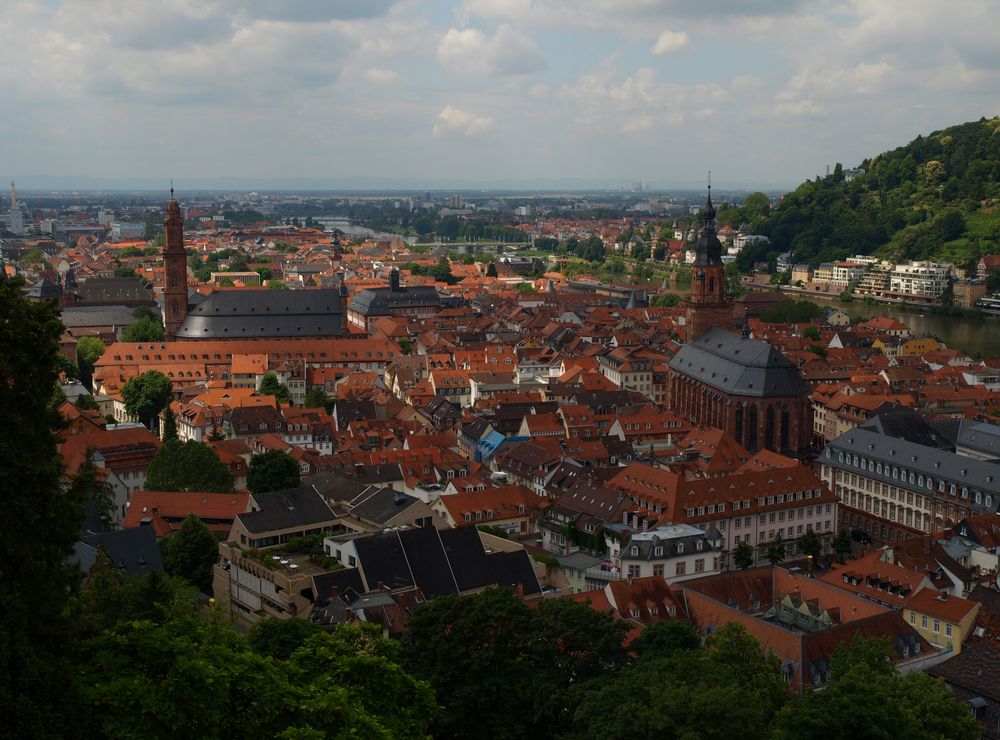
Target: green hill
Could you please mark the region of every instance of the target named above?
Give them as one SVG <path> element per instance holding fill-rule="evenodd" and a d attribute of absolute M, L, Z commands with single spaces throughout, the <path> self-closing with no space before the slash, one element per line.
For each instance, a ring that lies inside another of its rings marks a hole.
<path fill-rule="evenodd" d="M 909 144 L 860 163 L 859 173 L 846 173 L 839 163 L 832 174 L 804 183 L 783 198 L 780 205 L 750 222 L 754 231 L 770 237 L 771 245 L 745 250 L 739 257 L 740 268 L 748 271 L 755 262 L 792 250 L 796 262 L 816 263 L 836 260 L 854 254 L 872 254 L 898 261 L 914 259 L 945 260 L 964 267 L 982 255 L 1000 251 L 1000 117 L 957 125 L 916 139 Z"/>

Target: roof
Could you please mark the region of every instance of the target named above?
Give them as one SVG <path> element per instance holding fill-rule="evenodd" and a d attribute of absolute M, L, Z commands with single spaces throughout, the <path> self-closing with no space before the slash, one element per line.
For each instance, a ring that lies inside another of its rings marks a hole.
<path fill-rule="evenodd" d="M 78 328 L 108 326 L 124 326 L 132 324 L 136 321 L 132 308 L 121 305 L 113 305 L 109 306 L 68 306 L 62 309 L 61 319 L 66 328 Z"/>
<path fill-rule="evenodd" d="M 134 528 L 150 524 L 157 537 L 161 537 L 178 528 L 187 515 L 194 513 L 212 529 L 229 534 L 231 524 L 236 515 L 246 510 L 250 495 L 246 493 L 173 492 L 135 491 L 123 523 L 123 528 Z"/>
<path fill-rule="evenodd" d="M 693 342 L 686 342 L 669 363 L 670 368 L 729 394 L 753 397 L 788 397 L 801 395 L 807 391 L 798 370 L 769 343 L 740 336 L 718 327 L 712 327 Z"/>
<path fill-rule="evenodd" d="M 401 287 L 396 290 L 389 288 L 372 288 L 361 291 L 353 298 L 348 308 L 365 316 L 388 314 L 395 308 L 400 307 L 412 308 L 417 307 L 440 307 L 441 301 L 436 289 L 432 286 Z"/>
<path fill-rule="evenodd" d="M 124 529 L 94 534 L 83 537 L 76 547 L 75 557 L 71 557 L 71 561 L 80 564 L 82 569 L 89 570 L 96 558 L 96 551 L 103 550 L 115 566 L 120 569 L 125 576 L 141 575 L 151 572 L 164 572 L 156 537 L 151 528 L 145 528 Z"/>
<path fill-rule="evenodd" d="M 312 487 L 297 488 L 253 495 L 251 499 L 252 510 L 238 515 L 238 519 L 249 532 L 256 533 L 286 529 L 332 521 L 337 517 L 320 494 Z"/>
<path fill-rule="evenodd" d="M 961 597 L 938 592 L 932 589 L 922 589 L 909 598 L 905 606 L 915 611 L 956 624 L 960 622 L 973 611 L 979 608 L 979 603 Z"/>
<path fill-rule="evenodd" d="M 926 669 L 929 675 L 944 679 L 948 684 L 965 689 L 976 695 L 985 697 L 995 702 L 1000 702 L 1000 648 L 985 641 L 965 646 L 961 652 L 945 661 Z"/>
<path fill-rule="evenodd" d="M 305 289 L 290 291 L 252 290 L 236 290 L 216 291 L 195 306 L 189 308 L 186 318 L 177 332 L 178 339 L 214 339 L 237 338 L 324 336 L 340 334 L 342 329 L 342 308 L 338 289 Z"/>

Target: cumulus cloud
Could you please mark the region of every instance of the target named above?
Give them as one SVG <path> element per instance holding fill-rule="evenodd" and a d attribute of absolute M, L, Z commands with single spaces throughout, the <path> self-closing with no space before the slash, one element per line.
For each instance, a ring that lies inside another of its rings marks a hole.
<path fill-rule="evenodd" d="M 447 105 L 441 110 L 433 127 L 433 134 L 437 136 L 453 133 L 461 134 L 465 136 L 471 136 L 485 132 L 492 126 L 494 120 L 485 116 L 478 116 L 472 113 Z"/>
<path fill-rule="evenodd" d="M 365 76 L 369 81 L 386 84 L 394 82 L 399 78 L 396 72 L 392 70 L 380 68 L 371 68 L 366 71 Z"/>
<path fill-rule="evenodd" d="M 664 30 L 657 39 L 651 48 L 651 53 L 655 55 L 664 55 L 679 52 L 688 48 L 690 41 L 687 33 L 682 31 L 676 32 L 668 30 Z"/>
<path fill-rule="evenodd" d="M 447 69 L 461 73 L 482 73 L 501 76 L 527 75 L 542 71 L 546 66 L 545 58 L 537 44 L 527 36 L 516 31 L 508 24 L 502 24 L 491 37 L 477 28 L 451 28 L 444 34 L 437 48 L 437 58 L 440 64 Z"/>

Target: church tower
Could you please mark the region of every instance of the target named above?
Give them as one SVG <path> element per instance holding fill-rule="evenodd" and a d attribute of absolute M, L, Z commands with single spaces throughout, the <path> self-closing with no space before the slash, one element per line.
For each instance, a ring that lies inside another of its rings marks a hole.
<path fill-rule="evenodd" d="M 187 314 L 188 302 L 187 273 L 187 258 L 184 246 L 183 231 L 183 217 L 178 203 L 174 197 L 174 191 L 172 186 L 164 220 L 164 242 L 163 259 L 165 276 L 164 293 L 164 319 L 166 336 L 169 341 L 174 339 Z"/>
<path fill-rule="evenodd" d="M 696 247 L 696 257 L 692 269 L 691 291 L 686 303 L 687 312 L 688 340 L 692 341 L 713 325 L 729 329 L 732 324 L 732 308 L 726 297 L 724 265 L 721 258 L 722 245 L 716 233 L 715 220 L 716 212 L 711 199 L 711 186 L 709 185 L 707 203 L 701 214 L 702 223 Z"/>

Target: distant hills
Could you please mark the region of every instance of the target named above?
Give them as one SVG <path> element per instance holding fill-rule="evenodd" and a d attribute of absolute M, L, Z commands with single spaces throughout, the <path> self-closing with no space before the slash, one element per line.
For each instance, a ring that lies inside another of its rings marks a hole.
<path fill-rule="evenodd" d="M 756 212 L 751 229 L 770 238 L 771 245 L 745 250 L 740 256 L 740 266 L 747 270 L 755 262 L 791 250 L 796 262 L 821 263 L 856 254 L 872 254 L 893 260 L 934 259 L 967 266 L 984 254 L 1000 252 L 1000 118 L 977 120 L 918 137 L 910 143 L 862 162 L 856 170 L 845 170 L 838 164 L 833 174 L 803 183 L 768 213 Z"/>

